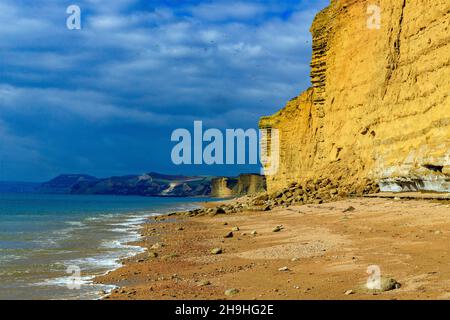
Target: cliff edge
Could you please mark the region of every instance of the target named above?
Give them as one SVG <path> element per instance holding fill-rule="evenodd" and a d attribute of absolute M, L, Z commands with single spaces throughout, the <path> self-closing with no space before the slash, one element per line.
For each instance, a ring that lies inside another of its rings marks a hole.
<path fill-rule="evenodd" d="M 311 87 L 273 116 L 263 117 L 260 121 L 260 128 L 279 129 L 280 139 L 280 168 L 274 176 L 267 176 L 268 191 L 273 192 L 287 187 L 292 183 L 310 180 L 328 178 L 343 189 L 345 193 L 363 193 L 374 180 L 383 191 L 415 191 L 420 190 L 450 192 L 450 0 L 401 0 L 397 1 L 387 0 L 370 1 L 362 0 L 332 0 L 330 5 L 316 16 L 311 29 L 313 40 L 313 54 L 311 64 Z M 375 4 L 380 10 L 379 29 L 369 25 L 374 13 L 368 8 Z"/>

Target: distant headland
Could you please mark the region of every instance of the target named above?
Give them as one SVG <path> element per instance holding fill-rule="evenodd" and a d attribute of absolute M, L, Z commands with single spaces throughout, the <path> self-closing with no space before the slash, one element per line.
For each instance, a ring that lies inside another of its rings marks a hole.
<path fill-rule="evenodd" d="M 157 197 L 229 197 L 255 193 L 265 191 L 265 178 L 258 174 L 243 174 L 236 177 L 197 176 L 171 175 L 152 172 L 139 175 L 134 175 L 116 176 L 105 178 L 99 178 L 85 174 L 62 174 L 46 182 L 41 183 L 21 182 L 0 182 L 0 192 L 7 193 L 34 193 L 57 194 L 74 194 L 140 196 Z"/>

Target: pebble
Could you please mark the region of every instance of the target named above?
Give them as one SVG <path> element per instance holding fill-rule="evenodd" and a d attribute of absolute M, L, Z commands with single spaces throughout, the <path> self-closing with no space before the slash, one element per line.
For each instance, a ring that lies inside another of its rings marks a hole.
<path fill-rule="evenodd" d="M 345 292 L 345 296 L 346 294 L 347 296 L 353 294 L 353 290 L 348 290 Z"/>
<path fill-rule="evenodd" d="M 353 206 L 349 206 L 349 207 L 342 211 L 343 213 L 355 211 L 356 210 Z"/>
<path fill-rule="evenodd" d="M 152 245 L 151 249 L 159 249 L 165 246 L 163 245 L 165 244 L 159 243 L 154 243 L 156 244 Z"/>
<path fill-rule="evenodd" d="M 228 289 L 225 291 L 225 295 L 227 296 L 231 296 L 235 295 L 239 293 L 239 290 L 235 288 L 230 288 L 232 289 Z"/>
<path fill-rule="evenodd" d="M 233 227 L 232 230 L 233 231 L 235 232 L 240 230 L 240 228 L 236 226 L 237 227 Z"/>
<path fill-rule="evenodd" d="M 216 255 L 224 253 L 222 252 L 224 251 L 220 248 L 215 248 L 211 250 L 211 253 Z"/>
<path fill-rule="evenodd" d="M 280 232 L 282 230 L 282 226 L 277 226 L 271 231 L 274 232 Z"/>
<path fill-rule="evenodd" d="M 207 286 L 211 284 L 211 282 L 207 280 L 202 280 L 198 282 L 198 286 Z"/>
<path fill-rule="evenodd" d="M 223 237 L 226 238 L 232 238 L 234 236 L 233 233 L 234 232 L 229 232 Z"/>
<path fill-rule="evenodd" d="M 281 267 L 283 268 L 279 268 L 278 271 L 285 272 L 291 270 L 287 267 Z"/>

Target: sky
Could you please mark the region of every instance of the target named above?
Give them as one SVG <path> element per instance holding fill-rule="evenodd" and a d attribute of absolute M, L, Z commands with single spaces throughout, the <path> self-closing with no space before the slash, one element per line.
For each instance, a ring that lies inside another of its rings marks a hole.
<path fill-rule="evenodd" d="M 151 172 L 198 175 L 235 175 L 246 172 L 258 172 L 260 167 L 249 165 L 174 165 L 171 160 L 171 151 L 176 143 L 170 141 L 171 133 L 179 127 L 193 131 L 193 121 L 200 120 L 205 128 L 232 129 L 256 128 L 260 116 L 273 114 L 310 85 L 309 66 L 311 55 L 311 37 L 309 29 L 316 13 L 328 5 L 329 0 L 266 1 L 220 0 L 207 1 L 187 0 L 113 0 L 0 0 L 0 181 L 45 181 L 64 173 L 84 173 L 102 177 Z M 75 4 L 81 8 L 81 30 L 68 30 L 66 8 Z"/>

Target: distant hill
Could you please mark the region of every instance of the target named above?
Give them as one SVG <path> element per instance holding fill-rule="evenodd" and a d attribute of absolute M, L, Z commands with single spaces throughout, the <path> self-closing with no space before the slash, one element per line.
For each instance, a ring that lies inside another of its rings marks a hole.
<path fill-rule="evenodd" d="M 37 190 L 38 192 L 43 193 L 53 193 L 60 194 L 60 193 L 64 194 L 71 193 L 73 186 L 79 183 L 88 182 L 96 182 L 100 180 L 92 176 L 81 174 L 64 174 L 59 176 L 47 182 L 41 184 Z"/>
<path fill-rule="evenodd" d="M 95 194 L 100 195 L 102 194 L 123 195 L 158 196 L 177 197 L 185 197 L 206 196 L 211 194 L 211 181 L 213 177 L 170 175 L 161 174 L 152 172 L 147 174 L 139 175 L 132 175 L 112 177 L 101 179 L 86 175 L 68 174 L 70 175 L 61 175 L 43 184 L 38 188 L 38 192 L 45 193 L 87 194 Z"/>

